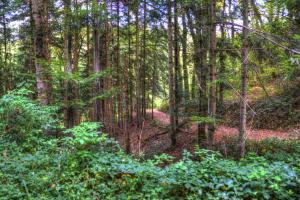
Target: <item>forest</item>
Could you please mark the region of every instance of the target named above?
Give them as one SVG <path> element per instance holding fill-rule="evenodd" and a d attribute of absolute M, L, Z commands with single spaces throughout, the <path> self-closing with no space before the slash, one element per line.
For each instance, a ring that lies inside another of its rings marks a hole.
<path fill-rule="evenodd" d="M 300 199 L 300 0 L 0 0 L 0 199 L 48 199 L 127 199 Z"/>

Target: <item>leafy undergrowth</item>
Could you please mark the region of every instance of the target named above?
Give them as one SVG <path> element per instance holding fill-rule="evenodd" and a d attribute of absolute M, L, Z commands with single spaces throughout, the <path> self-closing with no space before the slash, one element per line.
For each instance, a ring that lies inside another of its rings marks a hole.
<path fill-rule="evenodd" d="M 272 129 L 285 128 L 299 125 L 300 119 L 300 82 L 294 84 L 294 86 L 286 90 L 282 93 L 271 97 L 257 100 L 248 103 L 251 107 L 248 114 L 248 120 L 253 128 L 264 129 Z M 239 102 L 235 102 L 230 104 L 226 106 L 226 112 L 224 117 L 226 123 L 232 126 L 238 126 L 239 120 Z M 253 109 L 255 112 L 254 114 Z"/>
<path fill-rule="evenodd" d="M 170 156 L 163 154 L 152 159 L 135 158 L 124 153 L 117 143 L 99 131 L 101 124 L 86 122 L 66 131 L 64 137 L 56 138 L 46 137 L 43 133 L 48 121 L 39 121 L 40 125 L 29 127 L 20 135 L 9 129 L 11 117 L 10 113 L 14 113 L 16 108 L 9 104 L 22 100 L 22 105 L 18 104 L 18 113 L 34 112 L 29 115 L 22 115 L 29 123 L 33 122 L 35 112 L 45 111 L 50 112 L 47 108 L 36 105 L 36 109 L 28 109 L 27 104 L 32 105 L 32 101 L 22 96 L 13 99 L 14 94 L 9 94 L 0 100 L 0 106 L 4 99 L 10 98 L 10 102 L 6 102 L 6 107 L 0 108 L 0 199 L 300 199 L 300 188 L 300 147 L 298 143 L 285 143 L 285 141 L 272 141 L 263 145 L 265 150 L 260 156 L 250 152 L 245 159 L 238 161 L 226 159 L 216 152 L 197 148 L 193 154 L 184 151 L 183 158 L 174 164 Z M 49 121 L 55 122 L 50 113 Z M 272 148 L 279 148 L 278 152 Z M 11 133 L 15 137 L 10 137 Z"/>
<path fill-rule="evenodd" d="M 103 135 L 97 138 L 79 139 L 75 141 L 69 137 L 68 140 L 46 139 L 40 138 L 40 145 L 33 147 L 30 152 L 26 151 L 18 144 L 1 140 L 0 177 L 0 199 L 112 199 L 172 199 L 176 198 L 195 199 L 250 199 L 254 198 L 275 199 L 296 199 L 300 197 L 299 160 L 299 154 L 294 157 L 287 157 L 280 154 L 270 154 L 265 158 L 256 156 L 252 154 L 240 162 L 224 159 L 218 153 L 198 148 L 193 155 L 185 151 L 183 160 L 163 167 L 159 167 L 171 158 L 165 155 L 159 156 L 152 160 L 140 161 L 124 154 L 124 152 L 118 148 L 116 143 Z M 98 142 L 93 146 L 91 141 Z M 278 157 L 281 162 L 275 161 Z"/>

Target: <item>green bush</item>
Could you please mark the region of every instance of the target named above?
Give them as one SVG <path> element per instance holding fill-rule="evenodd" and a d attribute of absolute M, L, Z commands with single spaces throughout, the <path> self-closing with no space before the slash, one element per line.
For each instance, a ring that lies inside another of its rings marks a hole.
<path fill-rule="evenodd" d="M 300 195 L 299 187 L 300 183 L 298 169 L 284 162 L 273 161 L 251 154 L 239 162 L 225 159 L 219 154 L 214 152 L 197 148 L 194 154 L 184 152 L 183 159 L 175 163 L 165 166 L 172 158 L 165 155 L 157 157 L 153 160 L 140 161 L 127 155 L 121 149 L 112 152 L 110 148 L 94 149 L 89 147 L 67 148 L 64 139 L 53 139 L 41 143 L 39 150 L 31 154 L 21 151 L 19 145 L 12 145 L 5 141 L 1 141 L 0 155 L 5 155 L 0 158 L 0 199 L 101 199 L 255 199 L 299 199 Z M 110 146 L 112 140 L 105 136 L 99 135 L 97 140 L 101 146 Z M 162 163 L 165 167 L 159 167 Z"/>
<path fill-rule="evenodd" d="M 32 92 L 25 89 L 18 90 L 12 91 L 5 95 L 0 99 L 0 134 L 12 139 L 18 142 L 23 142 L 26 140 L 30 139 L 30 136 L 40 134 L 44 130 L 50 129 L 57 125 L 57 120 L 53 117 L 56 111 L 54 107 L 44 107 L 39 105 L 27 97 Z"/>
<path fill-rule="evenodd" d="M 253 148 L 262 157 L 252 153 L 239 162 L 223 158 L 221 154 L 213 151 L 196 148 L 193 154 L 186 151 L 183 152 L 183 158 L 174 164 L 172 157 L 167 155 L 155 156 L 154 159 L 141 161 L 125 154 L 114 140 L 100 132 L 101 125 L 96 123 L 83 123 L 71 129 L 65 131 L 66 136 L 59 138 L 47 138 L 40 134 L 32 134 L 36 132 L 39 133 L 47 120 L 38 121 L 38 125 L 34 124 L 32 113 L 27 110 L 28 105 L 24 107 L 25 103 L 42 112 L 45 108 L 37 105 L 24 97 L 9 97 L 14 101 L 19 98 L 24 100 L 23 106 L 15 104 L 30 115 L 21 115 L 31 123 L 33 128 L 28 127 L 21 119 L 17 119 L 19 130 L 27 137 L 27 132 L 23 132 L 22 127 L 31 133 L 32 140 L 26 140 L 27 145 L 36 140 L 34 152 L 25 145 L 20 145 L 9 137 L 0 137 L 0 199 L 112 199 L 296 199 L 300 199 L 299 143 L 293 142 L 282 142 L 273 140 L 260 142 L 255 147 L 247 144 L 247 148 Z M 1 107 L 3 118 L 5 108 L 10 112 L 14 107 L 8 103 L 4 104 L 2 99 Z M 10 130 L 3 128 L 3 135 L 11 135 Z M 9 105 L 10 109 L 2 107 L 4 105 Z M 8 124 L 8 120 L 4 120 L 2 124 Z"/>
<path fill-rule="evenodd" d="M 280 161 L 285 163 L 291 166 L 295 167 L 296 172 L 300 175 L 300 143 L 296 140 L 283 140 L 275 138 L 269 138 L 259 141 L 246 140 L 246 152 L 250 153 L 254 153 L 256 155 L 261 156 L 272 162 Z M 225 157 L 232 158 L 236 158 L 238 152 L 236 148 L 238 143 L 238 137 L 223 137 L 222 142 L 216 145 L 218 151 L 220 151 Z"/>

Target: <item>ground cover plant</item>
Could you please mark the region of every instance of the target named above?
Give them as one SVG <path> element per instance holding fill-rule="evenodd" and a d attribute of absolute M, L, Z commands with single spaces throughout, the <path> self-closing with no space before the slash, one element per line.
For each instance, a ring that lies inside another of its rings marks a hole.
<path fill-rule="evenodd" d="M 300 146 L 297 142 L 274 140 L 261 141 L 258 145 L 249 145 L 249 152 L 246 157 L 239 161 L 224 158 L 220 153 L 196 147 L 194 154 L 184 150 L 182 159 L 174 163 L 171 156 L 165 155 L 156 156 L 152 159 L 136 158 L 130 155 L 125 154 L 116 141 L 109 138 L 106 134 L 99 132 L 100 123 L 84 122 L 79 125 L 65 131 L 65 136 L 58 138 L 46 136 L 42 133 L 44 126 L 50 121 L 56 121 L 48 114 L 48 120 L 43 121 L 38 125 L 28 128 L 24 134 L 18 139 L 6 136 L 13 133 L 2 130 L 0 136 L 0 199 L 254 199 L 298 199 L 300 195 L 300 168 L 299 164 L 300 156 Z M 0 100 L 0 106 L 5 102 L 10 110 L 20 109 L 18 101 L 22 102 L 22 108 L 28 112 L 24 117 L 28 117 L 40 112 L 49 112 L 47 107 L 39 106 L 22 95 L 9 93 L 10 101 L 6 103 L 7 95 Z M 1 126 L 5 126 L 10 119 L 1 115 Z M 34 104 L 37 109 L 31 109 Z"/>

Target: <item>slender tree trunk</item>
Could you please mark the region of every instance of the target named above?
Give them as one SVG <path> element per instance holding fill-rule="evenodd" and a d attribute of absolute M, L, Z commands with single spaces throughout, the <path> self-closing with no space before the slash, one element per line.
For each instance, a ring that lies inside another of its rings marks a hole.
<path fill-rule="evenodd" d="M 194 44 L 194 65 L 195 72 L 193 76 L 193 86 L 196 85 L 196 75 L 198 79 L 199 91 L 199 95 L 198 114 L 203 117 L 207 117 L 207 85 L 206 87 L 207 75 L 206 58 L 207 51 L 205 48 L 205 42 L 207 31 L 204 25 L 206 23 L 205 19 L 207 12 L 207 4 L 203 4 L 205 5 L 201 5 L 201 9 L 199 13 L 198 9 L 195 14 L 196 20 L 196 25 L 197 35 L 194 30 L 194 25 L 190 15 L 187 11 L 188 22 L 191 32 L 192 37 Z M 198 124 L 198 144 L 201 145 L 206 139 L 206 122 L 202 122 Z"/>
<path fill-rule="evenodd" d="M 219 87 L 219 102 L 220 108 L 224 109 L 224 90 L 225 86 L 224 82 L 225 76 L 225 60 L 226 58 L 225 51 L 221 50 L 220 53 L 220 67 L 219 76 L 221 79 L 221 81 Z M 225 44 L 226 35 L 225 30 L 225 26 L 224 22 L 225 18 L 226 0 L 224 0 L 223 4 L 222 15 L 222 22 L 223 22 L 220 27 L 221 33 L 221 47 L 220 49 L 224 48 Z"/>
<path fill-rule="evenodd" d="M 91 47 L 91 36 L 90 38 L 91 32 L 90 24 L 89 20 L 87 20 L 86 29 L 86 51 L 86 57 L 85 76 L 88 77 L 89 77 L 93 71 L 92 58 L 93 60 L 92 51 L 93 51 Z M 87 114 L 90 121 L 94 120 L 94 106 L 89 105 L 88 113 Z M 88 93 L 86 99 L 84 100 L 89 100 L 92 98 L 93 94 L 92 94 L 93 92 L 91 88 L 94 86 L 90 85 L 89 85 L 88 89 Z M 90 0 L 86 0 L 86 8 L 89 15 L 90 12 Z"/>
<path fill-rule="evenodd" d="M 181 84 L 181 76 L 179 58 L 179 43 L 178 39 L 179 33 L 178 21 L 178 17 L 177 0 L 174 0 L 174 71 L 175 89 L 175 105 L 174 110 L 175 126 L 175 130 L 177 130 L 178 124 L 179 122 L 178 117 L 179 107 L 181 99 L 181 92 L 180 88 Z"/>
<path fill-rule="evenodd" d="M 209 105 L 208 109 L 209 117 L 214 121 L 211 123 L 209 123 L 208 128 L 208 146 L 211 150 L 213 146 L 215 128 L 216 108 L 216 55 L 215 51 L 216 47 L 216 23 L 215 25 L 216 19 L 216 0 L 211 0 L 210 7 L 210 58 L 210 68 L 209 72 L 210 76 L 209 99 Z"/>
<path fill-rule="evenodd" d="M 196 89 L 195 89 L 197 84 L 196 83 L 196 75 L 195 71 L 197 70 L 193 69 L 192 79 L 191 92 L 191 99 L 195 99 L 196 95 Z"/>
<path fill-rule="evenodd" d="M 4 12 L 2 16 L 3 29 L 3 33 L 4 49 L 4 67 L 3 65 L 4 76 L 2 77 L 6 77 L 4 79 L 4 92 L 6 92 L 12 89 L 11 87 L 10 78 L 9 79 L 11 71 L 9 67 L 8 66 L 8 36 L 7 31 L 8 33 L 7 26 L 7 20 Z"/>
<path fill-rule="evenodd" d="M 104 30 L 103 34 L 102 39 L 103 40 L 101 50 L 102 48 L 102 55 L 100 56 L 102 59 L 103 70 L 107 70 L 109 66 L 109 46 L 110 34 L 108 18 L 108 8 L 107 3 L 108 5 L 108 0 L 105 0 L 104 3 L 103 10 L 104 8 Z M 111 113 L 109 109 L 110 108 L 110 104 L 111 98 L 106 98 L 102 100 L 102 105 L 103 121 L 105 124 L 106 129 L 110 134 L 110 128 L 109 124 L 111 120 L 110 117 L 111 117 Z M 110 77 L 104 77 L 102 80 L 102 91 L 106 91 L 110 89 L 109 87 Z"/>
<path fill-rule="evenodd" d="M 73 57 L 73 61 L 72 59 L 73 65 L 73 73 L 78 73 L 79 71 L 79 61 L 81 49 L 82 42 L 80 36 L 81 27 L 80 23 L 79 14 L 79 7 L 78 0 L 76 0 L 74 1 L 75 13 L 75 18 L 74 22 L 75 26 L 74 36 L 74 40 Z M 80 113 L 78 108 L 79 92 L 78 86 L 76 83 L 76 81 L 72 81 L 73 87 L 73 92 L 72 90 L 73 96 L 73 115 L 74 125 L 78 125 L 80 122 Z"/>
<path fill-rule="evenodd" d="M 137 127 L 140 127 L 141 125 L 141 110 L 140 93 L 140 67 L 139 50 L 139 10 L 137 6 L 135 17 L 136 17 L 135 21 L 136 31 L 136 45 L 135 49 L 136 49 L 135 55 L 136 59 L 135 61 L 136 81 L 136 105 L 137 123 Z"/>
<path fill-rule="evenodd" d="M 91 9 L 94 11 L 93 15 L 94 19 L 93 36 L 93 40 L 94 44 L 93 49 L 93 63 L 94 73 L 99 74 L 101 71 L 102 70 L 100 64 L 100 35 L 99 31 L 100 27 L 99 11 L 98 6 L 98 2 L 93 2 L 94 9 Z M 100 100 L 96 97 L 101 94 L 101 81 L 99 77 L 97 77 L 95 81 L 95 90 L 94 95 L 96 98 L 94 104 L 94 112 L 95 116 L 94 117 L 94 121 L 98 121 L 97 122 L 101 121 L 102 117 L 102 115 L 101 110 L 102 112 L 101 100 Z"/>
<path fill-rule="evenodd" d="M 172 21 L 172 4 L 171 0 L 168 0 L 168 62 L 169 82 L 169 104 L 170 120 L 171 130 L 170 134 L 172 147 L 176 145 L 176 128 L 174 112 L 175 102 L 174 87 L 173 62 L 173 40 Z"/>
<path fill-rule="evenodd" d="M 51 95 L 51 81 L 49 65 L 50 60 L 49 41 L 48 18 L 48 0 L 31 0 L 35 32 L 35 58 L 36 76 L 37 82 L 38 98 L 41 103 L 42 104 L 46 105 L 50 103 Z"/>
<path fill-rule="evenodd" d="M 29 58 L 29 70 L 28 70 L 31 74 L 35 74 L 35 63 L 34 56 L 35 58 L 34 43 L 34 21 L 32 7 L 32 3 L 33 2 L 29 1 L 29 5 L 30 19 L 30 41 Z M 35 88 L 34 91 L 36 91 L 36 89 L 34 85 L 33 87 Z M 37 96 L 33 94 L 33 97 Z"/>
<path fill-rule="evenodd" d="M 231 28 L 231 38 L 233 39 L 235 34 L 235 30 L 234 25 L 232 25 Z M 230 13 L 232 12 L 232 11 L 231 7 L 232 9 L 233 0 L 229 0 L 229 8 L 228 6 L 229 10 Z M 234 22 L 233 16 L 230 14 L 230 19 L 231 23 L 233 24 Z"/>
<path fill-rule="evenodd" d="M 147 56 L 146 51 L 146 37 L 147 19 L 147 2 L 148 1 L 144 0 L 144 19 L 143 36 L 143 65 L 141 73 L 141 80 L 142 98 L 142 114 L 145 119 L 146 113 L 146 72 L 147 68 L 146 63 Z"/>
<path fill-rule="evenodd" d="M 117 85 L 121 90 L 122 86 L 122 83 L 120 73 L 121 73 L 120 58 L 120 16 L 120 0 L 117 0 L 117 51 L 116 49 L 117 57 L 116 61 L 117 75 Z M 123 122 L 122 104 L 122 95 L 120 94 L 119 93 L 117 98 L 118 106 L 118 124 L 120 128 L 122 128 Z"/>
<path fill-rule="evenodd" d="M 127 81 L 124 85 L 124 90 L 125 104 L 125 116 L 124 129 L 126 137 L 126 153 L 130 154 L 130 134 L 128 130 L 129 120 L 129 99 L 128 95 L 129 91 L 129 84 Z M 129 76 L 128 75 L 128 70 L 129 60 L 127 55 L 125 58 L 124 75 L 124 80 L 128 80 Z"/>
<path fill-rule="evenodd" d="M 111 36 L 111 40 L 110 42 L 112 47 L 113 47 L 111 52 L 110 53 L 110 61 L 112 64 L 113 69 L 114 67 L 114 71 L 113 76 L 111 82 L 112 87 L 117 88 L 118 86 L 116 81 L 118 77 L 117 78 L 116 69 L 116 58 L 115 51 L 116 53 L 115 37 L 114 30 L 112 26 Z M 112 136 L 116 136 L 116 126 L 114 125 L 118 125 L 118 121 L 117 110 L 118 99 L 117 95 L 113 97 L 111 106 L 112 114 L 111 122 L 112 126 L 111 125 L 112 131 Z M 113 5 L 114 1 L 110 1 L 110 11 L 113 12 Z"/>
<path fill-rule="evenodd" d="M 199 115 L 203 117 L 207 117 L 207 109 L 208 105 L 207 92 L 207 80 L 208 74 L 207 55 L 208 47 L 207 49 L 208 43 L 205 41 L 207 41 L 208 29 L 205 25 L 207 22 L 206 15 L 207 17 L 208 11 L 207 4 L 203 4 L 201 8 L 202 10 L 199 16 L 200 26 L 201 24 L 202 29 L 199 40 L 200 48 L 200 53 L 199 57 L 200 61 L 200 76 L 199 103 Z M 203 142 L 207 142 L 207 129 L 206 131 L 207 123 L 203 122 L 198 124 L 198 143 L 200 146 Z"/>
<path fill-rule="evenodd" d="M 129 85 L 129 118 L 129 122 L 132 122 L 133 114 L 133 83 L 133 78 L 131 62 L 131 29 L 131 24 L 130 7 L 130 3 L 128 2 L 127 14 L 128 22 L 127 20 L 128 28 L 128 67 L 129 73 L 128 77 Z"/>
<path fill-rule="evenodd" d="M 65 66 L 64 70 L 67 75 L 67 77 L 64 83 L 65 92 L 64 97 L 64 123 L 66 128 L 68 128 L 73 127 L 74 123 L 72 119 L 73 115 L 71 101 L 73 100 L 71 95 L 72 91 L 72 84 L 70 78 L 72 74 L 73 67 L 72 66 L 72 33 L 71 26 L 72 28 L 71 15 L 71 0 L 64 0 L 64 56 Z"/>
<path fill-rule="evenodd" d="M 193 54 L 194 67 L 192 75 L 191 95 L 191 98 L 194 99 L 195 99 L 196 95 L 196 91 L 195 90 L 196 86 L 197 66 L 199 65 L 197 57 L 198 52 L 197 48 L 198 50 L 199 41 L 198 43 L 197 38 L 194 29 L 194 25 L 192 19 L 191 14 L 190 14 L 188 9 L 186 9 L 186 15 L 188 20 L 188 24 L 193 41 L 194 46 L 193 44 L 194 56 Z"/>
<path fill-rule="evenodd" d="M 105 27 L 106 31 L 105 47 L 105 69 L 107 69 L 109 68 L 111 64 L 110 56 L 110 52 L 111 34 L 111 30 L 108 18 L 106 18 L 106 23 Z M 113 131 L 112 130 L 112 125 L 111 123 L 113 119 L 113 112 L 112 108 L 113 102 L 113 97 L 112 97 L 106 100 L 105 112 L 106 111 L 105 119 L 106 117 L 106 122 L 108 125 L 108 133 L 111 135 Z M 109 90 L 112 89 L 112 77 L 108 76 L 110 77 L 106 77 L 105 82 L 105 90 Z M 108 14 L 108 7 L 107 9 L 108 1 L 109 0 L 106 0 L 106 11 Z"/>
<path fill-rule="evenodd" d="M 189 94 L 189 84 L 188 75 L 187 58 L 187 31 L 186 16 L 184 12 L 182 15 L 182 24 L 183 28 L 182 39 L 182 50 L 183 68 L 183 72 L 184 88 L 184 92 L 185 108 L 187 108 L 188 103 L 190 99 Z"/>
<path fill-rule="evenodd" d="M 243 0 L 243 8 L 242 12 L 243 16 L 243 37 L 242 58 L 242 66 L 241 81 L 242 81 L 241 85 L 241 89 L 240 110 L 240 120 L 239 141 L 239 156 L 240 158 L 244 157 L 245 153 L 245 146 L 246 126 L 246 119 L 247 111 L 246 107 L 247 103 L 247 77 L 248 57 L 249 52 L 248 43 L 248 33 L 249 35 L 248 24 L 249 26 L 248 17 L 249 10 L 248 7 L 248 0 Z"/>
<path fill-rule="evenodd" d="M 151 118 L 153 121 L 154 117 L 154 106 L 155 90 L 155 84 L 156 76 L 156 72 L 157 68 L 156 70 L 156 65 L 154 65 L 152 71 L 153 69 L 152 74 L 152 92 L 151 107 Z"/>
<path fill-rule="evenodd" d="M 75 81 L 71 79 L 73 73 L 78 71 L 78 65 L 79 59 L 80 49 L 79 33 L 80 29 L 78 26 L 78 18 L 77 14 L 78 10 L 78 6 L 76 0 L 74 6 L 76 10 L 75 13 L 76 16 L 72 16 L 71 5 L 71 0 L 64 0 L 64 47 L 65 73 L 67 74 L 67 78 L 64 82 L 65 93 L 64 94 L 64 123 L 66 128 L 70 128 L 78 124 L 80 120 L 78 111 L 77 107 L 78 95 L 78 89 Z M 76 29 L 72 29 L 73 24 L 77 25 Z"/>

